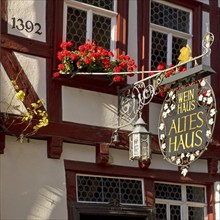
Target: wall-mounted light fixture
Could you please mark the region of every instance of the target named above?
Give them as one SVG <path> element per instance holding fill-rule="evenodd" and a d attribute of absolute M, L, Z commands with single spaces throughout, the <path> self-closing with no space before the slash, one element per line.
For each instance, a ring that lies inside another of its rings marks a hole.
<path fill-rule="evenodd" d="M 141 117 L 139 117 L 134 126 L 134 130 L 129 134 L 129 159 L 132 160 L 139 160 L 140 162 L 145 161 L 149 161 L 147 160 L 151 159 L 151 154 L 150 137 L 150 133 L 147 129 L 147 125 Z"/>

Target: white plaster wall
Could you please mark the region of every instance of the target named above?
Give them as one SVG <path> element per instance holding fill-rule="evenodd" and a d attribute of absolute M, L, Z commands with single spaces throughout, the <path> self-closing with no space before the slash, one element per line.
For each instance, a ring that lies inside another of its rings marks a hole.
<path fill-rule="evenodd" d="M 177 171 L 178 170 L 178 166 L 173 165 L 164 159 L 163 160 L 163 156 L 158 154 L 152 154 L 151 165 L 150 164 L 150 169 L 155 169 L 166 170 L 170 170 Z"/>
<path fill-rule="evenodd" d="M 163 105 L 151 102 L 149 105 L 149 131 L 153 134 L 158 134 L 158 125 L 159 117 L 161 109 L 161 106 Z"/>
<path fill-rule="evenodd" d="M 3 112 L 11 113 L 16 114 L 21 114 L 17 111 L 13 109 L 15 108 L 9 107 L 9 105 L 14 106 L 20 106 L 19 109 L 24 112 L 26 112 L 26 110 L 22 102 L 17 100 L 15 96 L 16 93 L 9 78 L 8 77 L 5 70 L 1 64 L 0 67 L 1 71 L 0 78 L 0 111 Z"/>
<path fill-rule="evenodd" d="M 46 59 L 40 57 L 28 55 L 20 53 L 15 53 L 16 56 L 22 67 L 33 87 L 35 91 L 40 99 L 44 99 L 46 105 L 46 74 L 49 74 L 47 73 L 46 72 Z"/>
<path fill-rule="evenodd" d="M 190 164 L 189 172 L 195 172 L 204 173 L 208 173 L 208 171 L 207 160 L 201 159 L 199 159 Z"/>
<path fill-rule="evenodd" d="M 1 195 L 0 200 L 1 208 L 0 219 L 4 220 L 13 219 L 19 219 L 48 220 L 57 219 L 62 220 L 67 219 L 66 188 L 65 183 L 65 173 L 63 160 L 47 159 L 47 145 L 46 141 L 31 140 L 31 142 L 21 144 L 17 142 L 15 137 L 10 137 L 6 136 L 6 144 L 5 153 L 0 156 L 0 193 Z"/>
<path fill-rule="evenodd" d="M 135 161 L 130 161 L 129 158 L 129 154 L 128 150 L 124 150 L 112 148 L 110 148 L 109 151 L 109 164 L 121 166 L 134 167 L 139 167 L 138 163 L 135 159 Z"/>
<path fill-rule="evenodd" d="M 32 39 L 45 42 L 46 40 L 46 0 L 8 0 L 8 33 L 14 35 L 18 36 Z M 38 31 L 38 26 L 37 23 L 41 26 L 41 28 L 38 32 L 42 32 L 42 34 L 35 33 Z M 30 21 L 33 23 L 33 31 L 30 31 L 29 27 L 31 27 Z M 13 27 L 13 18 L 15 18 L 16 22 L 14 29 Z M 17 19 L 22 19 L 22 22 L 21 20 Z M 25 22 L 29 21 L 28 23 Z M 17 25 L 18 29 L 16 27 Z M 22 26 L 23 23 L 23 28 Z"/>
<path fill-rule="evenodd" d="M 118 108 L 117 106 L 118 98 L 117 96 L 101 93 L 80 89 L 63 86 L 62 89 L 62 97 L 63 115 L 62 117 L 64 121 L 69 121 L 79 123 L 105 127 L 116 129 L 117 127 L 117 112 Z M 128 129 L 132 130 L 131 126 L 123 129 Z"/>
<path fill-rule="evenodd" d="M 79 144 L 63 143 L 63 151 L 61 157 L 63 159 L 71 160 L 76 161 L 86 162 L 95 163 L 96 161 L 96 150 L 95 146 L 83 145 Z"/>

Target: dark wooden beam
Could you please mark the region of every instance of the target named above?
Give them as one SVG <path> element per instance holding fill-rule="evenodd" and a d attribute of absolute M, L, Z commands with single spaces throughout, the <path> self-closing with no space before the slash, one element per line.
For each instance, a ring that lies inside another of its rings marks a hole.
<path fill-rule="evenodd" d="M 24 53 L 35 56 L 44 57 L 51 57 L 52 55 L 52 50 L 50 46 L 49 46 L 45 43 L 30 39 L 12 35 L 6 34 L 1 34 L 1 47 L 3 48 L 10 49 L 14 51 Z"/>
<path fill-rule="evenodd" d="M 7 33 L 7 0 L 1 0 L 1 33 L 5 33 L 3 34 Z"/>
<path fill-rule="evenodd" d="M 1 132 L 0 130 L 0 154 L 3 154 L 4 153 L 5 145 L 5 135 L 2 130 Z"/>
<path fill-rule="evenodd" d="M 174 182 L 178 183 L 199 184 L 207 185 L 219 180 L 220 176 L 220 174 L 212 175 L 207 174 L 203 173 L 189 172 L 185 177 L 180 174 L 179 171 L 175 171 L 152 169 L 145 170 L 145 169 L 129 167 L 117 166 L 113 165 L 109 166 L 99 166 L 98 164 L 65 160 L 65 167 L 66 171 L 70 171 L 78 173 L 83 173 L 96 175 L 100 175 L 115 176 L 117 173 L 117 176 L 121 176 L 131 178 L 145 178 L 159 181 Z"/>
<path fill-rule="evenodd" d="M 217 174 L 218 170 L 218 159 L 214 158 L 216 159 L 210 158 L 207 160 L 208 164 L 208 173 L 212 175 L 213 175 Z"/>
<path fill-rule="evenodd" d="M 154 207 L 155 203 L 155 197 L 154 182 L 152 179 L 149 179 L 145 178 L 144 181 L 145 197 L 145 204 L 148 206 L 150 206 Z"/>
<path fill-rule="evenodd" d="M 208 184 L 206 188 L 207 196 L 207 212 L 208 220 L 212 220 L 215 219 L 215 197 L 214 199 L 215 193 L 214 188 L 214 184 L 212 183 L 213 184 Z"/>
<path fill-rule="evenodd" d="M 10 80 L 16 80 L 16 82 L 19 88 L 19 90 L 23 90 L 24 91 L 26 95 L 23 104 L 24 102 L 25 107 L 30 107 L 31 103 L 35 103 L 40 99 L 34 89 L 28 78 L 18 60 L 15 55 L 11 50 L 5 49 L 1 49 L 1 61 L 4 68 Z M 46 109 L 42 106 L 41 110 L 45 110 Z M 18 75 L 19 73 L 19 77 Z"/>
<path fill-rule="evenodd" d="M 50 121 L 48 126 L 41 128 L 33 137 L 41 139 L 47 139 L 53 137 L 62 138 L 66 142 L 83 144 L 96 146 L 97 144 L 106 143 L 110 143 L 114 129 L 107 128 L 89 125 L 75 123 L 61 122 L 56 122 Z M 211 158 L 216 159 L 220 159 L 220 149 L 219 145 L 214 145 L 210 144 L 208 148 L 201 157 L 201 159 L 209 159 Z M 120 143 L 116 145 L 109 145 L 111 147 L 119 149 L 128 150 L 128 135 L 130 132 L 122 130 L 119 130 L 119 137 Z M 10 126 L 8 133 L 16 135 L 20 134 L 20 131 L 24 129 L 26 125 L 22 124 L 16 127 L 16 117 L 11 116 L 8 121 L 8 125 L 15 119 L 14 125 Z M 152 152 L 156 154 L 161 154 L 160 148 L 158 143 L 158 139 L 157 135 L 151 135 L 151 142 Z M 33 120 L 33 124 L 36 123 L 36 120 Z M 29 130 L 26 131 L 29 132 Z"/>

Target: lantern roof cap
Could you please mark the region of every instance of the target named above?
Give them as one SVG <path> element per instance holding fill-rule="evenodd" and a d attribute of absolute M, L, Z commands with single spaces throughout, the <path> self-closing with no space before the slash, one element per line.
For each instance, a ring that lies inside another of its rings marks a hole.
<path fill-rule="evenodd" d="M 139 118 L 136 122 L 134 126 L 134 130 L 128 135 L 130 136 L 131 134 L 138 133 L 143 133 L 150 134 L 150 133 L 147 129 L 147 123 L 145 123 L 143 119 L 140 117 Z"/>
<path fill-rule="evenodd" d="M 136 121 L 135 126 L 138 125 L 142 125 L 147 126 L 147 122 L 146 124 L 143 119 L 141 118 L 143 117 L 138 117 L 140 118 Z"/>

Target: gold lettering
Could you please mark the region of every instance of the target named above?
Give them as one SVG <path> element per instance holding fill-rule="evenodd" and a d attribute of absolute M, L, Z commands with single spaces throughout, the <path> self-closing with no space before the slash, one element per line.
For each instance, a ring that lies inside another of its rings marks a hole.
<path fill-rule="evenodd" d="M 181 129 L 181 121 L 182 117 L 180 118 L 178 118 L 177 123 L 178 121 L 177 126 L 178 129 L 177 130 L 177 133 L 180 133 L 184 131 L 182 130 Z"/>
<path fill-rule="evenodd" d="M 184 119 L 183 122 L 183 127 L 184 125 L 183 131 L 186 132 L 186 130 L 187 120 L 186 120 L 188 116 L 188 115 L 181 117 Z"/>
<path fill-rule="evenodd" d="M 181 103 L 183 102 L 183 92 L 182 92 L 178 94 L 178 98 L 180 104 Z"/>
<path fill-rule="evenodd" d="M 197 120 L 192 118 L 197 114 L 195 113 L 191 114 L 188 116 L 190 117 L 189 122 L 189 130 L 193 130 L 197 127 L 193 127 L 193 122 L 197 122 L 195 121 Z"/>
<path fill-rule="evenodd" d="M 184 94 L 184 102 L 188 101 L 189 99 L 189 91 L 185 91 Z"/>
<path fill-rule="evenodd" d="M 177 141 L 177 136 L 174 137 L 175 140 L 172 142 L 172 137 L 169 138 L 169 152 L 172 152 L 172 144 L 173 146 L 174 151 L 176 151 Z"/>
<path fill-rule="evenodd" d="M 198 111 L 197 117 L 201 123 L 200 125 L 197 125 L 197 128 L 201 128 L 202 127 L 204 122 L 202 118 L 201 119 L 200 114 L 204 114 L 204 112 L 200 111 L 199 113 Z"/>
<path fill-rule="evenodd" d="M 189 146 L 188 141 L 189 138 L 188 137 L 189 133 L 186 133 L 185 136 L 185 147 L 188 148 L 192 148 L 193 146 L 194 141 L 195 131 L 193 131 L 191 137 L 191 142 Z"/>
<path fill-rule="evenodd" d="M 189 100 L 195 99 L 194 98 L 194 89 L 190 89 L 192 90 L 189 90 Z"/>
<path fill-rule="evenodd" d="M 199 143 L 195 143 L 195 146 L 198 147 L 202 145 L 202 137 L 197 133 L 201 133 L 202 135 L 202 130 L 197 130 L 196 133 L 196 137 L 201 141 Z"/>
<path fill-rule="evenodd" d="M 195 100 L 193 100 L 191 101 L 191 105 L 190 109 L 191 111 L 195 109 Z"/>
<path fill-rule="evenodd" d="M 176 127 L 175 120 L 173 118 L 172 122 L 168 135 L 172 134 L 171 133 L 171 130 L 174 129 L 174 132 L 177 133 L 177 128 Z"/>
<path fill-rule="evenodd" d="M 183 137 L 181 133 L 180 137 L 180 140 L 176 150 L 173 150 L 176 151 L 177 150 L 178 151 L 181 145 L 184 150 L 185 148 Z"/>

